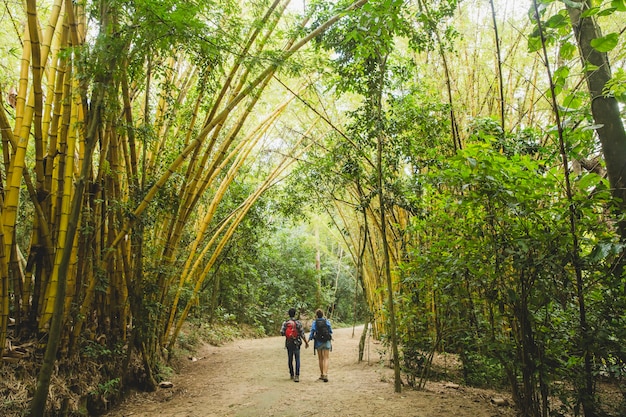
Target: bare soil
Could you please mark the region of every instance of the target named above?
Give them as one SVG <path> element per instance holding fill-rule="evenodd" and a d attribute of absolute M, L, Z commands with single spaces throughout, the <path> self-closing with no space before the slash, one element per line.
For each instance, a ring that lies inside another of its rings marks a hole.
<path fill-rule="evenodd" d="M 155 416 L 174 417 L 242 416 L 249 417 L 293 417 L 313 414 L 321 416 L 434 417 L 448 416 L 463 417 L 511 417 L 517 415 L 511 406 L 498 406 L 493 403 L 494 399 L 504 399 L 511 405 L 511 399 L 500 393 L 450 384 L 445 381 L 428 383 L 424 390 L 418 391 L 404 387 L 402 393 L 394 393 L 393 370 L 381 364 L 381 346 L 368 338 L 364 361 L 358 364 L 358 345 L 362 328 L 346 328 L 334 330 L 333 350 L 330 359 L 329 382 L 318 381 L 319 375 L 318 361 L 311 348 L 301 350 L 301 372 L 299 384 L 290 380 L 287 364 L 287 355 L 282 337 L 238 340 L 219 347 L 204 345 L 193 359 L 187 361 L 179 373 L 171 379 L 172 388 L 160 388 L 154 393 L 135 393 L 105 416 L 110 417 L 151 417 Z"/>

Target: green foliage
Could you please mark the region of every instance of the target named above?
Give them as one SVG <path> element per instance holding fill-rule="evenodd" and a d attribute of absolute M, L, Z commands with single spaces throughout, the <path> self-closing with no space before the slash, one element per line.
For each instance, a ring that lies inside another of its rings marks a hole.
<path fill-rule="evenodd" d="M 257 330 L 261 334 L 276 334 L 289 307 L 295 307 L 302 313 L 310 317 L 317 307 L 335 306 L 335 316 L 344 319 L 353 319 L 355 286 L 352 267 L 343 265 L 337 273 L 338 254 L 331 249 L 336 243 L 330 237 L 317 244 L 313 232 L 306 224 L 294 226 L 289 218 L 282 216 L 268 199 L 259 202 L 240 226 L 218 262 L 218 266 L 207 280 L 194 315 L 197 319 L 202 318 L 210 320 L 210 326 L 217 323 L 232 324 L 240 323 Z M 321 261 L 321 270 L 316 270 L 316 253 L 318 245 L 322 252 Z M 224 335 L 217 334 L 203 338 L 213 340 L 222 339 Z M 234 186 L 230 197 L 234 197 L 238 186 Z M 339 272 L 336 288 L 335 283 Z"/>
<path fill-rule="evenodd" d="M 403 268 L 403 317 L 401 324 L 403 339 L 414 350 L 428 351 L 442 348 L 460 354 L 466 384 L 499 386 L 506 381 L 521 398 L 530 399 L 533 394 L 525 389 L 529 386 L 541 386 L 570 403 L 577 394 L 563 389 L 554 381 L 569 380 L 576 383 L 582 369 L 577 300 L 569 237 L 568 205 L 562 190 L 562 173 L 548 149 L 539 146 L 536 132 L 526 130 L 514 135 L 505 135 L 497 124 L 487 119 L 475 121 L 471 129 L 471 141 L 457 156 L 439 161 L 424 177 L 424 196 L 428 196 L 429 206 L 423 218 L 414 218 L 412 230 L 424 244 L 415 247 L 410 261 Z M 620 314 L 602 309 L 622 308 L 620 300 L 609 301 L 604 292 L 616 286 L 607 270 L 621 251 L 610 228 L 602 219 L 610 201 L 606 180 L 592 173 L 582 173 L 574 179 L 574 204 L 578 214 L 577 233 L 582 237 L 583 265 L 586 282 L 592 283 L 585 289 L 586 297 L 595 300 L 589 308 L 593 328 L 594 356 L 597 364 L 616 364 L 618 369 L 623 362 L 621 349 L 607 342 L 608 332 L 614 337 L 621 332 L 607 322 L 621 323 Z M 582 138 L 571 151 L 584 153 L 593 144 L 584 141 L 585 129 L 572 130 L 571 138 Z"/>
<path fill-rule="evenodd" d="M 626 104 L 626 72 L 623 68 L 618 68 L 615 72 L 612 79 L 607 83 L 604 90 L 604 94 L 608 96 L 612 96 L 622 103 Z"/>
<path fill-rule="evenodd" d="M 118 393 L 121 386 L 121 378 L 114 378 L 98 385 L 96 389 L 89 394 L 93 395 L 106 397 L 110 397 L 115 395 Z"/>
<path fill-rule="evenodd" d="M 334 52 L 333 67 L 338 77 L 335 80 L 335 84 L 340 91 L 352 91 L 364 95 L 367 99 L 371 81 L 371 77 L 376 71 L 376 67 L 393 48 L 398 32 L 404 32 L 409 26 L 401 8 L 402 2 L 393 0 L 370 1 L 357 11 L 347 16 L 335 25 L 317 40 L 320 46 Z M 325 19 L 327 13 L 322 13 L 319 18 L 321 22 Z M 325 7 L 322 3 L 317 3 L 316 7 L 320 8 Z"/>
<path fill-rule="evenodd" d="M 506 377 L 502 363 L 496 358 L 484 355 L 478 352 L 472 351 L 468 351 L 462 356 L 464 380 L 467 384 L 471 386 L 490 388 L 503 388 L 507 386 L 507 382 Z"/>
<path fill-rule="evenodd" d="M 183 332 L 178 335 L 177 346 L 182 349 L 187 351 L 194 352 L 199 346 L 200 338 L 197 332 Z"/>
<path fill-rule="evenodd" d="M 92 359 L 99 360 L 107 358 L 113 353 L 107 346 L 91 341 L 82 348 L 84 356 Z"/>

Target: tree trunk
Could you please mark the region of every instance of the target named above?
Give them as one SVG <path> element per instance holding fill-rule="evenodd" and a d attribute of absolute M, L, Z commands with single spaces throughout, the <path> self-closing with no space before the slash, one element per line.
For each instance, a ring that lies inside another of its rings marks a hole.
<path fill-rule="evenodd" d="M 589 0 L 579 1 L 581 8 L 567 7 L 580 52 L 583 67 L 590 65 L 593 67 L 586 71 L 585 75 L 592 102 L 591 107 L 593 117 L 596 125 L 600 126 L 596 132 L 601 143 L 611 188 L 613 195 L 619 199 L 621 213 L 626 212 L 626 135 L 617 100 L 613 97 L 604 95 L 603 90 L 606 84 L 612 77 L 608 58 L 606 53 L 599 52 L 590 45 L 592 41 L 602 36 L 600 29 L 593 17 L 583 17 L 581 12 L 592 7 Z M 619 231 L 622 238 L 626 238 L 626 220 L 621 220 L 619 224 Z"/>
<path fill-rule="evenodd" d="M 603 92 L 605 85 L 611 78 L 611 71 L 607 54 L 594 49 L 591 44 L 593 40 L 602 36 L 600 29 L 593 17 L 583 17 L 582 12 L 592 6 L 589 0 L 578 1 L 580 8 L 567 6 L 568 11 L 580 53 L 583 67 L 588 68 L 585 75 L 591 99 L 591 110 L 596 125 L 600 126 L 596 131 L 601 144 L 612 192 L 619 205 L 619 218 L 626 210 L 626 179 L 623 174 L 626 167 L 626 134 L 617 101 L 614 97 L 605 96 Z M 582 343 L 584 354 L 584 380 L 578 389 L 584 412 L 585 417 L 592 417 L 597 415 L 594 398 L 594 390 L 593 375 L 589 328 L 587 321 L 584 300 L 584 293 L 580 271 L 577 270 L 577 290 L 580 307 L 580 320 Z M 618 223 L 618 230 L 622 240 L 626 239 L 626 221 L 621 219 Z M 615 272 L 621 276 L 624 266 L 624 261 L 620 260 Z"/>

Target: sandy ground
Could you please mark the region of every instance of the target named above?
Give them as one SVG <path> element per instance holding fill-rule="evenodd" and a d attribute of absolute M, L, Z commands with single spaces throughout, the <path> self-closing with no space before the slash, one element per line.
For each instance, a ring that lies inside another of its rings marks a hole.
<path fill-rule="evenodd" d="M 220 347 L 204 345 L 198 353 L 197 360 L 190 360 L 172 380 L 173 388 L 160 388 L 156 392 L 136 394 L 108 413 L 106 417 L 151 417 L 155 416 L 186 417 L 230 416 L 235 417 L 292 417 L 307 415 L 325 416 L 430 417 L 452 416 L 457 417 L 511 417 L 516 414 L 510 407 L 492 405 L 492 398 L 503 396 L 491 392 L 463 387 L 453 388 L 447 387 L 445 382 L 430 382 L 422 392 L 404 388 L 402 393 L 394 393 L 393 370 L 382 366 L 379 361 L 381 346 L 369 339 L 363 363 L 358 363 L 358 344 L 362 328 L 357 328 L 354 335 L 352 328 L 334 330 L 333 350 L 330 359 L 329 382 L 318 381 L 319 373 L 317 358 L 313 353 L 312 344 L 309 349 L 302 348 L 302 359 L 300 383 L 290 381 L 287 365 L 287 355 L 282 337 L 251 340 L 239 340 Z"/>

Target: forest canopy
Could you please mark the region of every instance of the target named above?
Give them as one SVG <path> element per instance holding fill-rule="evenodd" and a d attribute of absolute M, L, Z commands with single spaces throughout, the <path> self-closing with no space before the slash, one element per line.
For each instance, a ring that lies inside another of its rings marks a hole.
<path fill-rule="evenodd" d="M 27 406 L 31 416 L 98 414 L 108 401 L 131 387 L 156 388 L 165 366 L 184 345 L 188 322 L 211 331 L 226 323 L 248 326 L 256 336 L 274 335 L 289 306 L 305 318 L 321 307 L 338 323 L 365 322 L 394 358 L 396 388 L 421 388 L 437 374 L 431 359 L 440 352 L 459 355 L 463 384 L 509 389 L 522 416 L 623 415 L 626 410 L 626 285 L 623 254 L 626 235 L 626 135 L 624 128 L 626 97 L 625 0 L 435 1 L 420 0 L 288 1 L 81 0 L 5 1 L 0 15 L 2 175 L 0 277 L 0 352 L 3 381 L 25 373 L 17 368 L 29 362 Z M 105 364 L 92 372 L 71 395 L 80 402 L 48 397 L 53 374 L 69 380 L 85 357 Z M 607 384 L 621 392 L 619 401 L 604 399 L 601 388 Z M 3 416 L 20 408 L 10 402 L 0 407 Z"/>

